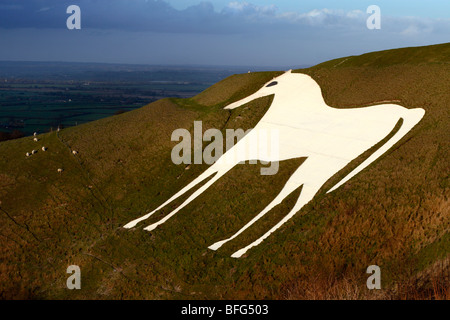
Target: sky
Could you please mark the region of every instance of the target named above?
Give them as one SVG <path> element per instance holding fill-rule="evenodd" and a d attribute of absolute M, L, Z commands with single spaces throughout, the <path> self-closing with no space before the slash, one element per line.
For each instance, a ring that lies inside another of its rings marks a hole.
<path fill-rule="evenodd" d="M 450 0 L 339 0 L 256 0 L 240 1 L 218 0 L 207 1 L 193 0 L 0 0 L 0 60 L 92 62 L 167 65 L 188 65 L 293 67 L 312 65 L 334 58 L 393 48 L 450 42 Z M 69 5 L 78 5 L 81 10 L 81 30 L 69 30 L 65 24 L 70 15 L 65 12 Z M 366 22 L 371 14 L 366 12 L 369 5 L 377 5 L 381 11 L 381 29 L 368 29 Z"/>

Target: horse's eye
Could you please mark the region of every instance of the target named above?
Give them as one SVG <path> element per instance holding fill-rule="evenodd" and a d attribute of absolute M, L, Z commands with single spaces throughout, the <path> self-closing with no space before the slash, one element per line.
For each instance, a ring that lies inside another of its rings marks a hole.
<path fill-rule="evenodd" d="M 274 81 L 272 82 L 265 87 L 271 87 L 276 85 L 279 83 L 276 81 Z"/>

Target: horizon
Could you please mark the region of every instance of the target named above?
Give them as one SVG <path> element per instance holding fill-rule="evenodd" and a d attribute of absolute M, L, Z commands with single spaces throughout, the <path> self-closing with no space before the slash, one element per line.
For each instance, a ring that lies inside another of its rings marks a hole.
<path fill-rule="evenodd" d="M 330 0 L 296 2 L 265 0 L 237 1 L 221 0 L 210 1 L 192 0 L 118 0 L 114 2 L 103 0 L 65 0 L 56 2 L 51 0 L 25 0 L 18 3 L 13 0 L 4 0 L 0 7 L 0 60 L 9 61 L 107 63 L 111 64 L 204 66 L 257 67 L 310 66 L 336 58 L 397 48 L 422 46 L 449 42 L 448 31 L 450 27 L 450 3 L 411 1 L 400 0 L 393 3 L 386 0 L 370 1 L 357 1 L 347 0 L 336 3 Z M 67 23 L 72 15 L 65 12 L 72 4 L 80 7 L 80 29 L 68 30 Z M 373 29 L 368 27 L 371 14 L 368 9 L 373 4 L 380 8 L 380 27 Z"/>
<path fill-rule="evenodd" d="M 140 63 L 131 63 L 133 62 L 125 63 L 104 62 L 98 61 L 87 62 L 79 61 L 68 61 L 60 60 L 62 61 L 52 60 L 0 60 L 0 63 L 39 63 L 44 64 L 48 63 L 63 64 L 71 64 L 100 65 L 123 66 L 136 66 L 157 67 L 161 67 L 174 68 L 178 67 L 189 68 L 245 68 L 249 67 L 261 69 L 270 68 L 278 68 L 289 67 L 287 66 L 271 66 L 249 65 L 224 65 L 216 64 L 218 65 L 198 64 L 162 64 Z M 297 65 L 292 67 L 301 68 L 308 68 L 314 65 Z M 327 61 L 322 61 L 321 63 Z"/>
<path fill-rule="evenodd" d="M 263 70 L 267 68 L 280 68 L 283 70 L 290 70 L 285 68 L 299 69 L 308 68 L 329 61 L 347 57 L 363 55 L 369 53 L 386 51 L 407 48 L 423 47 L 420 45 L 416 46 L 402 47 L 396 47 L 382 50 L 370 51 L 355 55 L 341 56 L 332 59 L 321 61 L 315 64 L 300 64 L 292 66 L 280 65 L 270 65 L 266 66 L 258 65 L 223 65 L 217 64 L 213 65 L 209 64 L 156 64 L 149 63 L 117 62 L 108 62 L 94 61 L 90 62 L 82 61 L 50 60 L 0 60 L 0 63 L 44 63 L 88 64 L 111 65 L 137 66 L 160 67 L 173 67 L 196 68 L 245 68 L 249 67 L 256 68 Z M 450 42 L 434 43 L 425 46 L 432 46 L 450 43 Z"/>

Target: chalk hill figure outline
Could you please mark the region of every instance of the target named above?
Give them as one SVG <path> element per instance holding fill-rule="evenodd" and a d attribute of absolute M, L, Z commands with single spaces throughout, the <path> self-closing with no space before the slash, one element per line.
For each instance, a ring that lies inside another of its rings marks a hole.
<path fill-rule="evenodd" d="M 274 95 L 272 105 L 255 127 L 202 174 L 152 212 L 125 225 L 124 228 L 132 228 L 187 192 L 210 176 L 215 175 L 179 206 L 159 221 L 143 229 L 151 231 L 168 220 L 202 193 L 240 162 L 254 160 L 273 162 L 303 157 L 307 158 L 290 177 L 278 195 L 248 223 L 228 238 L 215 243 L 208 248 L 216 251 L 225 243 L 232 240 L 246 230 L 287 197 L 295 190 L 302 186 L 301 192 L 294 206 L 286 216 L 257 240 L 234 253 L 232 257 L 239 258 L 251 248 L 260 244 L 312 200 L 319 190 L 331 177 L 344 168 L 353 160 L 380 142 L 390 134 L 401 119 L 403 120 L 400 129 L 387 141 L 326 193 L 329 193 L 337 189 L 373 162 L 403 138 L 424 116 L 425 110 L 421 108 L 409 109 L 396 104 L 383 104 L 367 107 L 347 109 L 338 109 L 328 106 L 324 101 L 320 87 L 310 76 L 289 71 L 265 84 L 262 88 L 250 96 L 226 106 L 225 109 L 235 109 L 264 96 Z M 258 146 L 268 150 L 256 150 L 249 146 L 261 132 L 277 132 L 279 143 L 277 152 L 270 152 L 269 146 Z"/>

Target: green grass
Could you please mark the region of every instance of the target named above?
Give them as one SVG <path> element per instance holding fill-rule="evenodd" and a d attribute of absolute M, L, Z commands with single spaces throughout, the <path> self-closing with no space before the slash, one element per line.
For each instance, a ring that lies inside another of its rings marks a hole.
<path fill-rule="evenodd" d="M 431 46 L 402 48 L 398 49 L 367 53 L 362 55 L 346 57 L 332 60 L 319 64 L 311 68 L 311 69 L 361 67 L 367 67 L 382 68 L 395 65 L 427 65 L 434 64 L 446 66 L 450 63 L 449 59 L 450 55 L 450 43 L 446 43 Z"/>
<path fill-rule="evenodd" d="M 114 115 L 119 110 L 131 110 L 140 107 L 149 101 L 154 101 L 162 97 L 171 96 L 179 96 L 183 97 L 192 95 L 205 89 L 208 85 L 204 84 L 178 83 L 168 83 L 164 84 L 154 83 L 149 84 L 112 82 L 107 83 L 95 82 L 90 85 L 86 86 L 79 82 L 72 84 L 67 83 L 61 84 L 46 82 L 42 84 L 34 83 L 30 84 L 12 83 L 0 84 L 0 126 L 5 128 L 14 126 L 14 121 L 24 121 L 18 129 L 29 135 L 36 131 L 43 133 L 59 126 L 69 127 Z"/>
<path fill-rule="evenodd" d="M 352 57 L 335 67 L 335 61 L 298 71 L 309 74 L 320 84 L 327 104 L 336 107 L 358 107 L 394 100 L 408 108 L 421 107 L 427 110 L 424 119 L 394 148 L 335 192 L 325 196 L 322 192 L 289 222 L 241 259 L 229 258 L 233 251 L 253 241 L 290 210 L 300 190 L 296 191 L 251 228 L 216 252 L 206 249 L 209 245 L 237 231 L 274 197 L 303 159 L 295 159 L 280 163 L 280 172 L 274 176 L 259 176 L 260 165 L 239 165 L 166 223 L 150 233 L 141 229 L 168 213 L 167 208 L 132 230 L 122 229 L 123 225 L 157 207 L 204 171 L 207 165 L 175 166 L 170 159 L 171 150 L 176 143 L 169 140 L 174 129 L 185 128 L 192 131 L 194 121 L 203 120 L 203 129 L 253 128 L 269 107 L 273 97 L 261 98 L 235 110 L 224 110 L 223 106 L 253 93 L 279 73 L 268 72 L 236 75 L 222 81 L 192 99 L 164 99 L 127 113 L 40 136 L 41 141 L 37 143 L 28 138 L 0 143 L 0 298 L 111 299 L 212 299 L 361 298 L 365 299 L 411 297 L 394 288 L 403 287 L 418 275 L 439 276 L 435 264 L 449 259 L 450 248 L 448 234 L 449 216 L 448 152 L 450 66 L 445 63 L 449 44 L 429 47 L 401 49 Z M 382 268 L 382 293 L 369 292 L 365 287 L 367 265 L 376 264 Z M 82 272 L 82 290 L 70 291 L 65 288 L 66 267 L 73 264 L 80 265 Z M 419 295 L 429 289 L 429 283 L 413 287 Z M 41 152 L 28 159 L 24 154 L 34 149 Z M 329 181 L 330 185 L 346 174 L 344 170 Z M 42 144 L 50 148 L 45 154 L 39 150 Z M 71 153 L 72 148 L 80 152 L 75 158 Z M 63 174 L 57 174 L 57 168 L 64 168 Z M 357 165 L 367 154 L 352 163 Z"/>

